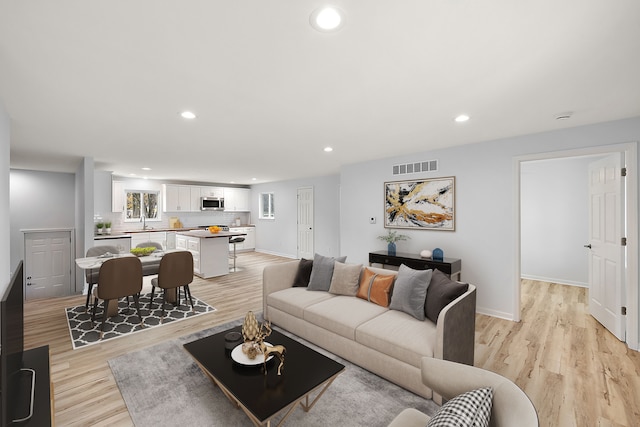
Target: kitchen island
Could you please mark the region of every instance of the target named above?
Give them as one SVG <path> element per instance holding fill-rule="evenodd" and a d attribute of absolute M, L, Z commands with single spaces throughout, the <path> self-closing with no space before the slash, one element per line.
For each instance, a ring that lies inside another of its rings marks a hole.
<path fill-rule="evenodd" d="M 194 273 L 198 276 L 204 278 L 208 278 L 225 275 L 229 273 L 229 237 L 243 236 L 247 233 L 223 231 L 214 234 L 206 230 L 193 230 L 195 231 L 182 232 L 176 233 L 176 249 L 181 249 L 188 250 L 192 253 L 194 262 Z"/>

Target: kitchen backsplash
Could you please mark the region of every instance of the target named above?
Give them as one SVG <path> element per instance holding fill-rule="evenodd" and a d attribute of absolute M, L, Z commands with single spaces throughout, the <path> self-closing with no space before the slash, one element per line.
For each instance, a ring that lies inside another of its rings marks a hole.
<path fill-rule="evenodd" d="M 249 224 L 251 216 L 249 212 L 212 212 L 208 213 L 194 212 L 187 212 L 181 213 L 174 212 L 170 213 L 162 213 L 161 220 L 146 220 L 147 226 L 156 229 L 169 228 L 169 217 L 178 217 L 182 223 L 184 227 L 194 227 L 204 225 L 235 225 L 236 218 L 239 218 L 242 225 Z M 138 221 L 130 222 L 124 222 L 122 213 L 110 213 L 96 215 L 94 222 L 102 221 L 103 222 L 111 221 L 112 224 L 111 229 L 112 234 L 121 233 L 127 231 L 142 229 L 143 223 Z"/>

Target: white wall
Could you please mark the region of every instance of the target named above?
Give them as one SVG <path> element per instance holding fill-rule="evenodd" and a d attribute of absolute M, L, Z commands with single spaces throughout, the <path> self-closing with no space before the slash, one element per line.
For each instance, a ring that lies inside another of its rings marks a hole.
<path fill-rule="evenodd" d="M 582 246 L 588 243 L 588 164 L 594 160 L 593 156 L 558 159 L 524 162 L 521 166 L 521 267 L 522 277 L 537 280 L 581 286 L 588 286 L 588 251 Z"/>
<path fill-rule="evenodd" d="M 9 283 L 11 271 L 17 266 L 11 263 L 10 254 L 10 186 L 9 181 L 10 159 L 10 119 L 5 110 L 1 99 L 0 102 L 0 295 L 3 295 L 5 290 Z"/>
<path fill-rule="evenodd" d="M 68 173 L 46 172 L 12 169 L 8 175 L 10 179 L 10 229 L 11 265 L 16 265 L 18 261 L 24 259 L 24 234 L 19 230 L 23 229 L 48 228 L 74 228 L 75 216 L 75 192 L 74 188 L 75 182 L 74 174 Z"/>
<path fill-rule="evenodd" d="M 383 243 L 375 238 L 383 232 L 383 182 L 399 180 L 392 175 L 392 165 L 410 161 L 439 159 L 439 172 L 417 174 L 405 177 L 418 179 L 427 177 L 456 176 L 456 232 L 413 230 L 407 232 L 413 239 L 401 243 L 398 250 L 418 253 L 425 248 L 441 247 L 447 257 L 462 258 L 462 279 L 473 283 L 478 287 L 477 308 L 479 312 L 509 319 L 515 318 L 515 273 L 518 260 L 514 251 L 517 227 L 514 211 L 516 196 L 514 169 L 514 158 L 531 154 L 640 141 L 640 117 L 630 119 L 480 143 L 345 166 L 342 170 L 340 182 L 341 188 L 340 243 L 343 255 L 353 262 L 367 262 L 369 251 L 383 249 Z M 372 226 L 367 219 L 371 216 L 378 216 L 378 223 Z"/>
<path fill-rule="evenodd" d="M 297 189 L 304 187 L 312 187 L 314 191 L 314 244 L 315 252 L 328 256 L 337 256 L 341 254 L 339 232 L 339 220 L 340 184 L 338 175 L 327 176 L 296 180 L 255 185 L 251 187 L 251 215 L 256 226 L 256 250 L 292 258 L 297 257 Z M 258 215 L 259 203 L 259 195 L 266 192 L 274 192 L 274 200 L 275 220 L 261 220 Z"/>

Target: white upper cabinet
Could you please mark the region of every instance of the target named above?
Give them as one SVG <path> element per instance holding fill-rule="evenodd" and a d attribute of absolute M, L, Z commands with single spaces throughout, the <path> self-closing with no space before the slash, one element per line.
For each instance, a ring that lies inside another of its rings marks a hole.
<path fill-rule="evenodd" d="M 199 187 L 200 189 L 200 196 L 203 197 L 215 197 L 220 198 L 224 197 L 224 191 L 225 191 L 223 187 L 214 187 L 209 186 L 205 187 Z"/>
<path fill-rule="evenodd" d="M 163 200 L 163 211 L 166 212 L 191 211 L 191 186 L 167 184 L 162 186 L 164 195 Z"/>
<path fill-rule="evenodd" d="M 225 211 L 250 211 L 250 190 L 245 188 L 224 188 L 224 195 Z"/>
<path fill-rule="evenodd" d="M 103 171 L 94 171 L 94 214 L 104 214 L 112 211 L 112 179 L 111 172 Z"/>
<path fill-rule="evenodd" d="M 196 186 L 192 186 L 190 191 L 191 197 L 191 203 L 190 210 L 194 212 L 200 211 L 201 210 L 201 206 L 200 201 L 202 196 L 201 195 L 201 187 Z"/>
<path fill-rule="evenodd" d="M 124 182 L 120 181 L 112 181 L 112 212 L 125 212 L 125 195 Z"/>

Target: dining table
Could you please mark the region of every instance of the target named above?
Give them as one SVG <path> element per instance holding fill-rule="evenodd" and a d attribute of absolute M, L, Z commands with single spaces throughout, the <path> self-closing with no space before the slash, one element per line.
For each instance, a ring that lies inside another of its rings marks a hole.
<path fill-rule="evenodd" d="M 106 260 L 122 257 L 130 257 L 137 256 L 128 252 L 126 253 L 119 253 L 115 254 L 109 253 L 93 257 L 85 257 L 75 259 L 75 262 L 78 267 L 84 271 L 87 270 L 99 269 Z M 156 263 L 159 263 L 163 255 L 170 252 L 181 251 L 180 249 L 171 249 L 169 250 L 155 251 L 149 255 L 143 256 L 138 256 L 143 266 L 143 272 L 145 271 L 144 266 Z M 176 289 L 167 289 L 167 302 L 176 302 Z M 114 316 L 118 314 L 118 304 L 109 304 L 108 316 Z M 158 273 L 156 272 L 147 275 L 153 275 Z"/>

